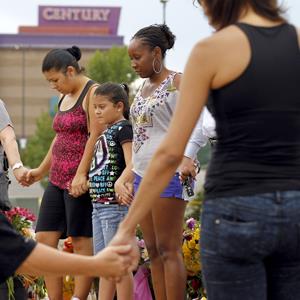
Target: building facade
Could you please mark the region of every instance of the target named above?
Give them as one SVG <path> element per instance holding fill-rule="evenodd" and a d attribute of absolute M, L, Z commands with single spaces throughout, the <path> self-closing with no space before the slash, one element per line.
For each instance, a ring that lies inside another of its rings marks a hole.
<path fill-rule="evenodd" d="M 42 60 L 48 51 L 53 48 L 68 48 L 76 44 L 82 51 L 82 58 L 79 65 L 86 66 L 89 60 L 96 50 L 105 50 L 109 49 L 113 46 L 124 46 L 123 37 L 117 34 L 121 7 L 113 7 L 39 6 L 39 11 L 38 26 L 20 26 L 17 34 L 0 34 L 0 98 L 5 102 L 15 127 L 15 130 L 18 138 L 24 141 L 35 132 L 37 118 L 44 112 L 50 111 L 51 101 L 59 95 L 50 88 L 41 71 Z"/>

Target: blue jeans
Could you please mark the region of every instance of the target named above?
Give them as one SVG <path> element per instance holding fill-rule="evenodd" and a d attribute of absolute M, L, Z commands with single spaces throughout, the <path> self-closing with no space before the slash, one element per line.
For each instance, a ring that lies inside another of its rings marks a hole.
<path fill-rule="evenodd" d="M 107 205 L 98 203 L 94 203 L 93 206 L 92 220 L 93 226 L 93 232 L 94 254 L 95 254 L 105 248 L 111 240 L 115 234 L 118 228 L 119 223 L 123 220 L 128 211 L 128 206 L 122 206 L 117 204 L 113 204 Z"/>
<path fill-rule="evenodd" d="M 203 269 L 203 277 L 209 300 L 295 300 L 300 299 L 300 191 L 286 191 L 280 192 L 261 194 L 250 196 L 218 198 L 206 200 L 203 207 L 201 233 L 201 257 Z"/>

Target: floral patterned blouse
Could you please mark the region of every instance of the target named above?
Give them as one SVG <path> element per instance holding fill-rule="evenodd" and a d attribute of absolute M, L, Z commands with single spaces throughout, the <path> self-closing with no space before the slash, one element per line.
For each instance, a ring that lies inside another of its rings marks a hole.
<path fill-rule="evenodd" d="M 133 171 L 142 177 L 148 163 L 164 137 L 168 129 L 176 104 L 178 96 L 178 90 L 173 86 L 173 82 L 176 72 L 171 72 L 167 77 L 157 88 L 153 93 L 153 94 L 145 98 L 141 95 L 143 84 L 138 91 L 130 110 L 131 119 L 133 127 Z"/>

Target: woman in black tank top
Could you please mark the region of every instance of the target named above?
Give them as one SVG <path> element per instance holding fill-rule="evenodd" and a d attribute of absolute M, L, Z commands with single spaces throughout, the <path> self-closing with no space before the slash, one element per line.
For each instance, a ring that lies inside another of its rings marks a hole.
<path fill-rule="evenodd" d="M 187 141 L 209 94 L 211 94 L 218 139 L 207 175 L 205 188 L 206 196 L 203 209 L 201 233 L 201 253 L 204 279 L 209 300 L 233 300 L 300 299 L 300 176 L 300 71 L 299 30 L 287 23 L 276 0 L 240 0 L 200 0 L 201 5 L 216 33 L 195 45 L 190 56 L 182 79 L 180 100 L 167 136 L 154 156 L 141 184 L 132 206 L 117 235 L 116 241 L 128 240 L 132 236 L 135 224 L 142 220 L 167 184 L 180 161 Z"/>

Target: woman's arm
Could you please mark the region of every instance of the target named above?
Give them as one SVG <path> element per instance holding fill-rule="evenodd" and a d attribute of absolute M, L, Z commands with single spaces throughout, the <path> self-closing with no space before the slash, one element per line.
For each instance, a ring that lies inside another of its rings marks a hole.
<path fill-rule="evenodd" d="M 55 136 L 51 144 L 47 154 L 44 159 L 41 163 L 39 167 L 40 171 L 43 175 L 43 176 L 47 174 L 49 171 L 51 164 L 52 156 L 52 152 L 53 146 L 56 140 L 56 136 Z"/>
<path fill-rule="evenodd" d="M 18 164 L 19 162 L 19 167 L 14 169 L 13 169 L 13 173 L 18 182 L 25 186 L 26 186 L 30 185 L 26 182 L 26 175 L 28 171 L 28 169 L 23 166 L 21 160 L 14 130 L 11 126 L 12 125 L 7 125 L 4 129 L 0 131 L 0 140 L 7 157 L 9 164 L 10 167 L 12 168 Z"/>
<path fill-rule="evenodd" d="M 84 193 L 88 190 L 87 177 L 93 155 L 94 149 L 95 144 L 98 138 L 105 129 L 106 128 L 104 125 L 100 124 L 96 117 L 93 106 L 93 98 L 94 92 L 97 86 L 93 86 L 91 91 L 89 99 L 85 99 L 85 101 L 83 104 L 85 109 L 89 108 L 88 109 L 88 122 L 89 122 L 88 126 L 90 129 L 90 133 L 89 137 L 85 146 L 84 152 L 80 163 L 77 169 L 76 174 L 71 184 L 69 191 L 72 196 L 77 197 Z M 87 101 L 89 102 L 87 106 Z"/>
<path fill-rule="evenodd" d="M 20 274 L 43 275 L 82 275 L 102 277 L 118 277 L 126 274 L 129 270 L 133 270 L 136 266 L 136 262 L 133 262 L 130 256 L 131 246 L 113 247 L 108 247 L 106 248 L 95 256 L 86 256 L 62 252 L 42 244 L 37 244 L 30 254 L 16 271 Z"/>
<path fill-rule="evenodd" d="M 16 163 L 21 162 L 21 160 L 16 139 L 15 133 L 13 129 L 10 125 L 9 125 L 4 128 L 4 129 L 0 131 L 0 140 L 5 152 L 6 152 L 7 157 L 9 164 L 11 167 Z"/>
<path fill-rule="evenodd" d="M 122 147 L 126 164 L 126 167 L 119 178 L 115 183 L 114 188 L 115 186 L 115 191 L 118 201 L 122 204 L 129 206 L 131 203 L 133 199 L 133 181 L 134 177 L 132 169 L 133 168 L 132 163 L 132 142 L 127 142 L 122 144 Z"/>

